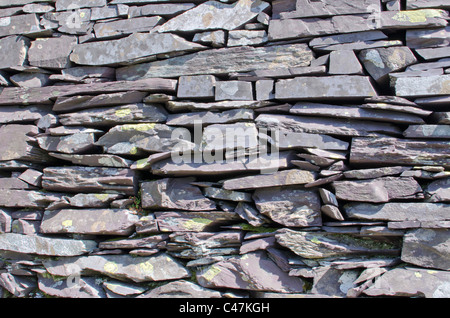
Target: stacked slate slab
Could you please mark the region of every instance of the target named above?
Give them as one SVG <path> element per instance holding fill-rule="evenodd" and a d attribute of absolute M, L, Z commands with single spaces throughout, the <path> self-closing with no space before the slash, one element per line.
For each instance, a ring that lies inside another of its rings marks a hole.
<path fill-rule="evenodd" d="M 450 6 L 448 0 L 314 0 L 228 0 L 224 1 L 126 0 L 0 0 L 0 259 L 0 297 L 123 298 L 191 297 L 196 298 L 349 297 L 450 297 Z"/>

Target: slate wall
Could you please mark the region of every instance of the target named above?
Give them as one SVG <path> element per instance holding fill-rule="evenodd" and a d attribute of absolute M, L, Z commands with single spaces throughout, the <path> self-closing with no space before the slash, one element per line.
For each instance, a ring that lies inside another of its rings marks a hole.
<path fill-rule="evenodd" d="M 0 297 L 244 297 L 329 297 L 374 297 L 379 296 L 450 297 L 450 236 L 450 141 L 450 32 L 447 0 L 368 0 L 180 1 L 136 0 L 0 0 Z"/>

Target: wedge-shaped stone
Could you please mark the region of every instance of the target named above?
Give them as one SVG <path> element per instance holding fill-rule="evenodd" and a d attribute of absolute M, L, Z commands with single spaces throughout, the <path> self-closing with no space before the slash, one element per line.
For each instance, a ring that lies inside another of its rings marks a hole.
<path fill-rule="evenodd" d="M 278 223 L 288 227 L 322 226 L 322 222 L 320 210 L 320 200 L 318 192 L 302 188 L 303 187 L 295 187 L 281 188 L 281 187 L 258 189 L 254 193 L 253 198 L 260 213 L 268 217 Z"/>
<path fill-rule="evenodd" d="M 106 152 L 112 154 L 125 154 L 138 155 L 147 152 L 162 152 L 179 151 L 185 149 L 193 149 L 194 144 L 190 142 L 191 138 L 191 134 L 187 128 L 177 128 L 168 126 L 164 124 L 150 123 L 142 123 L 140 124 L 129 124 L 116 126 L 111 129 L 95 143 L 96 145 L 103 146 Z"/>
<path fill-rule="evenodd" d="M 64 209 L 62 210 L 46 211 L 42 220 L 40 228 L 40 232 L 45 234 L 66 233 L 88 234 L 99 235 L 131 235 L 134 231 L 134 225 L 140 218 L 131 211 L 127 210 L 109 209 Z"/>
<path fill-rule="evenodd" d="M 158 281 L 171 280 L 189 277 L 190 275 L 187 269 L 172 257 L 164 252 L 157 255 L 146 257 L 134 257 L 130 255 L 95 255 L 83 257 L 67 258 L 62 258 L 58 260 L 50 260 L 44 261 L 44 265 L 48 272 L 52 275 L 60 276 L 81 275 L 92 273 L 103 275 L 121 280 L 130 280 L 136 282 Z"/>
<path fill-rule="evenodd" d="M 336 181 L 332 184 L 335 190 L 336 198 L 343 200 L 362 202 L 371 202 L 378 203 L 387 202 L 396 199 L 413 199 L 422 197 L 423 199 L 422 189 L 415 179 L 411 177 L 404 178 L 388 177 L 367 180 L 349 181 Z"/>
<path fill-rule="evenodd" d="M 274 261 L 269 258 L 265 252 L 260 251 L 249 253 L 231 258 L 214 264 L 197 272 L 196 276 L 200 285 L 209 288 L 231 288 L 258 291 L 266 291 L 286 293 L 299 293 L 303 291 L 303 281 L 299 278 L 290 276 L 279 268 Z"/>
<path fill-rule="evenodd" d="M 395 29 L 405 29 L 435 27 L 441 27 L 447 25 L 445 18 L 449 16 L 445 10 L 431 9 L 424 9 L 422 10 L 400 11 L 385 11 L 371 15 L 341 15 L 323 19 L 315 18 L 271 20 L 269 24 L 269 40 L 279 40 L 295 38 L 304 38 L 314 36 L 369 31 L 372 30 Z"/>
<path fill-rule="evenodd" d="M 421 117 L 411 114 L 399 112 L 376 109 L 368 109 L 355 106 L 342 106 L 305 102 L 299 102 L 292 107 L 289 112 L 297 115 L 318 116 L 355 119 L 379 121 L 393 123 L 407 124 L 408 123 L 426 123 Z"/>
<path fill-rule="evenodd" d="M 0 161 L 20 160 L 34 162 L 45 162 L 49 159 L 46 153 L 37 146 L 34 136 L 38 134 L 38 127 L 31 125 L 25 125 L 12 124 L 8 125 L 4 125 L 0 127 L 0 149 L 3 149 L 0 153 Z"/>
<path fill-rule="evenodd" d="M 340 1 L 332 0 L 316 1 L 300 0 L 296 0 L 296 10 L 289 12 L 281 12 L 280 15 L 282 19 L 291 18 L 318 17 L 338 15 L 353 14 L 375 13 L 381 11 L 380 3 L 376 0 L 365 0 L 355 3 L 344 0 L 345 1 L 339 0 Z"/>
<path fill-rule="evenodd" d="M 133 91 L 127 92 L 121 92 L 109 94 L 101 94 L 94 96 L 85 95 L 81 95 L 66 97 L 61 97 L 56 100 L 53 107 L 53 110 L 59 112 L 66 112 L 84 109 L 93 108 L 101 106 L 115 106 L 125 104 L 131 104 L 138 103 L 142 102 L 144 98 L 147 94 L 145 92 Z"/>
<path fill-rule="evenodd" d="M 407 138 L 432 139 L 450 139 L 450 125 L 410 125 L 404 132 L 404 136 Z"/>
<path fill-rule="evenodd" d="M 189 281 L 182 280 L 178 280 L 155 288 L 141 295 L 137 296 L 137 298 L 222 298 L 222 293 L 218 291 L 210 289 L 205 288 L 194 283 Z"/>
<path fill-rule="evenodd" d="M 450 275 L 448 271 L 427 270 L 418 268 L 394 268 L 381 276 L 372 286 L 371 286 L 362 292 L 369 296 L 391 296 L 414 297 L 439 298 L 448 298 L 450 294 L 447 287 L 450 282 Z"/>
<path fill-rule="evenodd" d="M 317 232 L 309 232 L 295 231 L 288 229 L 277 230 L 276 236 L 277 242 L 283 246 L 288 248 L 296 254 L 304 258 L 311 259 L 318 259 L 332 257 L 339 257 L 349 255 L 361 254 L 364 255 L 397 254 L 399 250 L 397 244 L 384 243 L 372 238 L 362 238 L 348 234 Z"/>
<path fill-rule="evenodd" d="M 125 38 L 111 41 L 94 42 L 90 42 L 77 45 L 70 56 L 71 61 L 81 65 L 100 65 L 123 64 L 154 59 L 158 54 L 162 54 L 180 52 L 184 53 L 201 50 L 204 46 L 194 43 L 189 42 L 179 36 L 171 34 L 145 33 L 135 33 Z"/>
<path fill-rule="evenodd" d="M 450 75 L 435 75 L 437 76 L 419 77 L 391 77 L 391 85 L 395 90 L 396 96 L 407 97 L 420 97 L 442 95 L 450 95 L 450 85 L 447 84 L 450 82 Z"/>
<path fill-rule="evenodd" d="M 262 175 L 258 175 L 245 177 L 241 177 L 233 179 L 225 180 L 223 184 L 223 188 L 229 190 L 257 189 L 261 188 L 294 185 L 302 184 L 306 184 L 315 180 L 315 173 L 310 171 L 295 169 L 292 169 L 275 172 L 274 174 Z"/>
<path fill-rule="evenodd" d="M 155 212 L 156 221 L 161 232 L 201 232 L 210 231 L 220 226 L 231 224 L 241 220 L 237 214 L 233 212 L 212 211 L 202 212 L 186 211 L 188 212 Z"/>
<path fill-rule="evenodd" d="M 416 53 L 426 60 L 432 60 L 437 59 L 450 57 L 450 47 L 443 47 L 441 48 L 431 48 L 415 49 Z"/>
<path fill-rule="evenodd" d="M 130 91 L 161 92 L 176 92 L 177 81 L 168 79 L 147 79 L 144 80 L 128 82 L 124 81 L 120 81 L 101 83 L 70 85 L 57 86 L 57 90 L 53 86 L 38 88 L 5 88 L 0 95 L 0 105 L 19 105 L 42 104 L 53 104 L 52 100 L 56 97 L 72 96 L 82 94 L 93 94 L 110 93 Z"/>
<path fill-rule="evenodd" d="M 89 253 L 97 247 L 97 243 L 92 240 L 65 239 L 45 237 L 37 235 L 25 235 L 13 233 L 7 233 L 3 234 L 0 234 L 0 250 L 10 252 L 14 252 L 24 254 L 32 254 L 52 256 L 75 256 Z"/>
<path fill-rule="evenodd" d="M 62 69 L 70 67 L 70 63 L 69 56 L 75 46 L 77 45 L 78 41 L 76 36 L 59 36 L 61 37 L 47 38 L 39 38 L 32 42 L 31 46 L 28 52 L 28 58 L 30 65 L 40 67 L 54 69 Z"/>
<path fill-rule="evenodd" d="M 353 121 L 342 119 L 337 119 L 321 117 L 314 117 L 289 115 L 261 114 L 256 119 L 257 128 L 266 128 L 271 130 L 280 129 L 282 133 L 286 132 L 318 134 L 325 134 L 347 136 L 375 136 L 379 133 L 386 134 L 392 134 L 399 135 L 401 132 L 398 127 L 388 123 L 383 123 L 371 121 Z"/>
<path fill-rule="evenodd" d="M 40 119 L 50 113 L 51 109 L 47 106 L 32 106 L 28 107 L 10 106 L 0 107 L 0 124 L 15 123 L 19 123 L 34 122 Z"/>
<path fill-rule="evenodd" d="M 198 163 L 192 160 L 187 160 L 183 162 L 183 156 L 180 163 L 175 162 L 171 159 L 160 161 L 152 165 L 152 173 L 158 175 L 184 176 L 217 175 L 258 172 L 263 173 L 272 173 L 284 168 L 291 167 L 290 162 L 293 158 L 293 153 L 289 152 L 281 152 L 276 155 L 263 155 L 252 158 L 240 157 L 235 160 L 233 159 L 219 161 L 209 162 L 202 160 Z"/>
<path fill-rule="evenodd" d="M 95 138 L 93 133 L 81 133 L 65 136 L 45 136 L 37 137 L 36 139 L 40 147 L 45 150 L 51 152 L 57 152 L 69 154 L 80 153 L 87 151 L 94 147 Z"/>
<path fill-rule="evenodd" d="M 69 279 L 62 280 L 59 278 L 53 277 L 47 273 L 47 275 L 43 274 L 38 274 L 38 284 L 39 290 L 47 295 L 60 298 L 68 298 L 72 299 L 81 298 L 107 298 L 105 291 L 102 286 L 98 283 L 94 277 L 77 277 L 77 284 L 71 285 Z"/>
<path fill-rule="evenodd" d="M 108 39 L 122 36 L 140 32 L 146 32 L 152 30 L 155 26 L 164 22 L 164 19 L 158 16 L 152 17 L 142 17 L 123 19 L 116 20 L 105 22 L 97 22 L 94 27 L 95 35 L 97 39 Z"/>
<path fill-rule="evenodd" d="M 281 80 L 276 83 L 275 88 L 275 98 L 283 100 L 290 100 L 294 99 L 298 100 L 305 99 L 317 99 L 362 98 L 376 96 L 377 94 L 370 82 L 369 77 L 361 76 L 346 76 L 336 75 L 338 76 L 318 77 L 298 77 L 293 79 Z"/>
<path fill-rule="evenodd" d="M 30 41 L 28 38 L 21 36 L 9 36 L 4 38 L 0 39 L 0 53 L 3 57 L 0 65 L 0 69 L 6 69 L 12 67 L 23 66 L 26 64 L 27 54 L 30 45 Z"/>
<path fill-rule="evenodd" d="M 216 207 L 214 201 L 211 200 L 205 197 L 197 186 L 192 186 L 190 183 L 195 181 L 195 178 L 168 178 L 149 182 L 143 182 L 141 186 L 142 204 L 143 208 L 161 209 L 174 209 L 196 211 L 203 211 L 214 210 Z"/>
<path fill-rule="evenodd" d="M 360 52 L 358 56 L 365 68 L 374 80 L 381 84 L 386 83 L 389 79 L 389 73 L 401 70 L 412 64 L 416 63 L 417 59 L 409 48 L 405 46 L 395 46 L 397 47 L 377 48 L 364 50 Z"/>
<path fill-rule="evenodd" d="M 120 157 L 115 155 L 101 154 L 95 154 L 91 155 L 89 154 L 79 155 L 69 154 L 53 153 L 49 153 L 49 155 L 55 158 L 68 161 L 76 165 L 88 166 L 95 167 L 105 167 L 126 168 L 130 167 L 133 162 Z"/>
<path fill-rule="evenodd" d="M 196 112 L 177 114 L 172 114 L 168 115 L 166 124 L 173 126 L 183 126 L 190 127 L 194 126 L 194 122 L 200 122 L 204 125 L 215 124 L 228 124 L 242 121 L 246 121 L 253 120 L 254 116 L 254 111 L 250 109 L 235 109 L 221 112 Z"/>
<path fill-rule="evenodd" d="M 247 72 L 262 69 L 267 69 L 268 65 L 273 68 L 293 67 L 308 66 L 313 58 L 312 52 L 306 44 L 297 44 L 261 47 L 237 47 L 208 50 L 177 57 L 170 58 L 165 60 L 152 62 L 129 66 L 117 69 L 116 74 L 118 80 L 135 80 L 143 78 L 150 78 L 157 77 L 170 78 L 188 75 L 214 74 L 226 74 L 234 72 Z"/>
<path fill-rule="evenodd" d="M 8 207 L 23 208 L 45 208 L 51 203 L 55 201 L 59 200 L 60 195 L 56 194 L 47 194 L 37 191 L 32 191 L 16 189 L 2 189 L 0 196 L 0 206 Z"/>
<path fill-rule="evenodd" d="M 133 195 L 135 194 L 136 178 L 133 170 L 116 168 L 82 167 L 75 166 L 73 167 L 49 167 L 44 169 L 44 174 L 42 178 L 42 185 L 44 189 L 52 191 L 77 192 L 98 192 L 111 191 Z"/>
<path fill-rule="evenodd" d="M 442 178 L 444 179 L 439 179 L 430 183 L 426 188 L 426 192 L 430 194 L 431 196 L 430 201 L 433 202 L 450 202 L 450 178 Z"/>
<path fill-rule="evenodd" d="M 417 141 L 392 138 L 353 138 L 350 154 L 350 164 L 401 165 L 413 165 L 450 166 L 450 160 L 448 153 L 450 142 L 444 141 Z"/>
<path fill-rule="evenodd" d="M 401 257 L 402 261 L 422 267 L 440 269 L 448 271 L 450 268 L 450 252 L 449 248 L 450 240 L 450 229 L 428 229 L 422 228 L 407 232 L 403 239 L 402 253 Z"/>
<path fill-rule="evenodd" d="M 26 14 L 22 15 L 18 15 L 0 18 L 0 37 L 11 35 L 28 35 L 39 34 L 43 29 L 39 23 L 39 18 L 37 14 Z"/>
<path fill-rule="evenodd" d="M 159 122 L 165 121 L 167 117 L 167 112 L 163 107 L 149 104 L 138 103 L 106 108 L 107 107 L 99 108 L 94 108 L 73 113 L 60 114 L 59 118 L 61 125 L 74 126 L 109 126 L 117 124 Z"/>
<path fill-rule="evenodd" d="M 231 4 L 226 4 L 215 1 L 207 1 L 184 13 L 173 18 L 164 24 L 159 28 L 159 32 L 188 32 L 215 29 L 233 30 L 243 25 L 248 22 L 270 6 L 269 3 L 258 0 L 254 1 L 244 0 L 240 0 Z"/>
<path fill-rule="evenodd" d="M 428 221 L 449 220 L 450 205 L 442 203 L 408 202 L 402 203 L 392 202 L 391 203 L 379 204 L 353 203 L 345 205 L 345 210 L 348 217 L 365 220 L 401 221 Z"/>

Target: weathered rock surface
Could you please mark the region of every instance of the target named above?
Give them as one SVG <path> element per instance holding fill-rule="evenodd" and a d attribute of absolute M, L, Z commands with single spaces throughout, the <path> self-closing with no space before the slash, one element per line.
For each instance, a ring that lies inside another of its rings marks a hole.
<path fill-rule="evenodd" d="M 0 52 L 4 57 L 0 65 L 0 69 L 6 69 L 12 67 L 22 66 L 26 64 L 26 59 L 28 50 L 30 46 L 30 41 L 28 38 L 21 36 L 9 36 L 0 39 Z"/>
<path fill-rule="evenodd" d="M 224 74 L 234 72 L 245 72 L 260 69 L 265 69 L 269 65 L 274 68 L 283 67 L 308 66 L 312 58 L 312 51 L 304 44 L 293 44 L 291 45 L 285 45 L 255 48 L 246 46 L 242 47 L 217 49 L 194 53 L 161 61 L 156 61 L 117 69 L 116 75 L 118 80 L 135 80 L 145 78 L 153 78 L 157 77 L 168 78 L 182 76 L 208 74 Z"/>
<path fill-rule="evenodd" d="M 62 36 L 58 38 L 40 38 L 32 42 L 31 46 L 28 52 L 28 58 L 30 65 L 40 67 L 54 69 L 61 69 L 68 68 L 70 65 L 69 55 L 78 42 L 76 36 Z"/>
<path fill-rule="evenodd" d="M 151 208 L 156 209 L 160 208 L 167 209 L 173 209 L 197 211 L 206 211 L 216 209 L 214 201 L 204 197 L 201 191 L 198 187 L 190 185 L 190 183 L 194 182 L 196 178 L 167 178 L 161 180 L 146 182 L 142 183 L 141 187 L 142 195 L 142 204 L 144 208 Z"/>
<path fill-rule="evenodd" d="M 78 210 L 65 209 L 61 210 L 46 211 L 40 226 L 40 232 L 44 234 L 55 233 L 72 233 L 85 234 L 108 235 L 130 235 L 134 230 L 134 225 L 138 220 L 138 216 L 127 210 L 92 209 L 84 209 Z"/>

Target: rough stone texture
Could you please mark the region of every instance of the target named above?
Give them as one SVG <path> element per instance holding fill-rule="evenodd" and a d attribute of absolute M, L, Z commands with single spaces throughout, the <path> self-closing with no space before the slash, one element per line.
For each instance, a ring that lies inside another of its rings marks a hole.
<path fill-rule="evenodd" d="M 62 36 L 58 38 L 41 38 L 33 41 L 28 52 L 28 58 L 30 65 L 40 67 L 54 69 L 61 69 L 68 68 L 70 65 L 69 55 L 78 42 L 76 36 Z"/>
<path fill-rule="evenodd" d="M 260 69 L 265 69 L 269 65 L 274 68 L 281 67 L 307 66 L 312 59 L 312 53 L 308 47 L 304 44 L 293 44 L 258 48 L 246 47 L 226 48 L 195 53 L 160 61 L 151 62 L 117 69 L 116 75 L 118 80 L 135 80 L 143 78 L 165 77 L 172 77 L 192 75 L 211 74 L 213 75 L 234 72 L 243 72 Z"/>
<path fill-rule="evenodd" d="M 22 66 L 25 65 L 27 53 L 30 46 L 30 41 L 28 38 L 21 36 L 8 36 L 10 37 L 0 38 L 0 51 L 3 57 L 2 61 L 0 65 L 0 69 L 4 69 L 12 67 Z"/>

